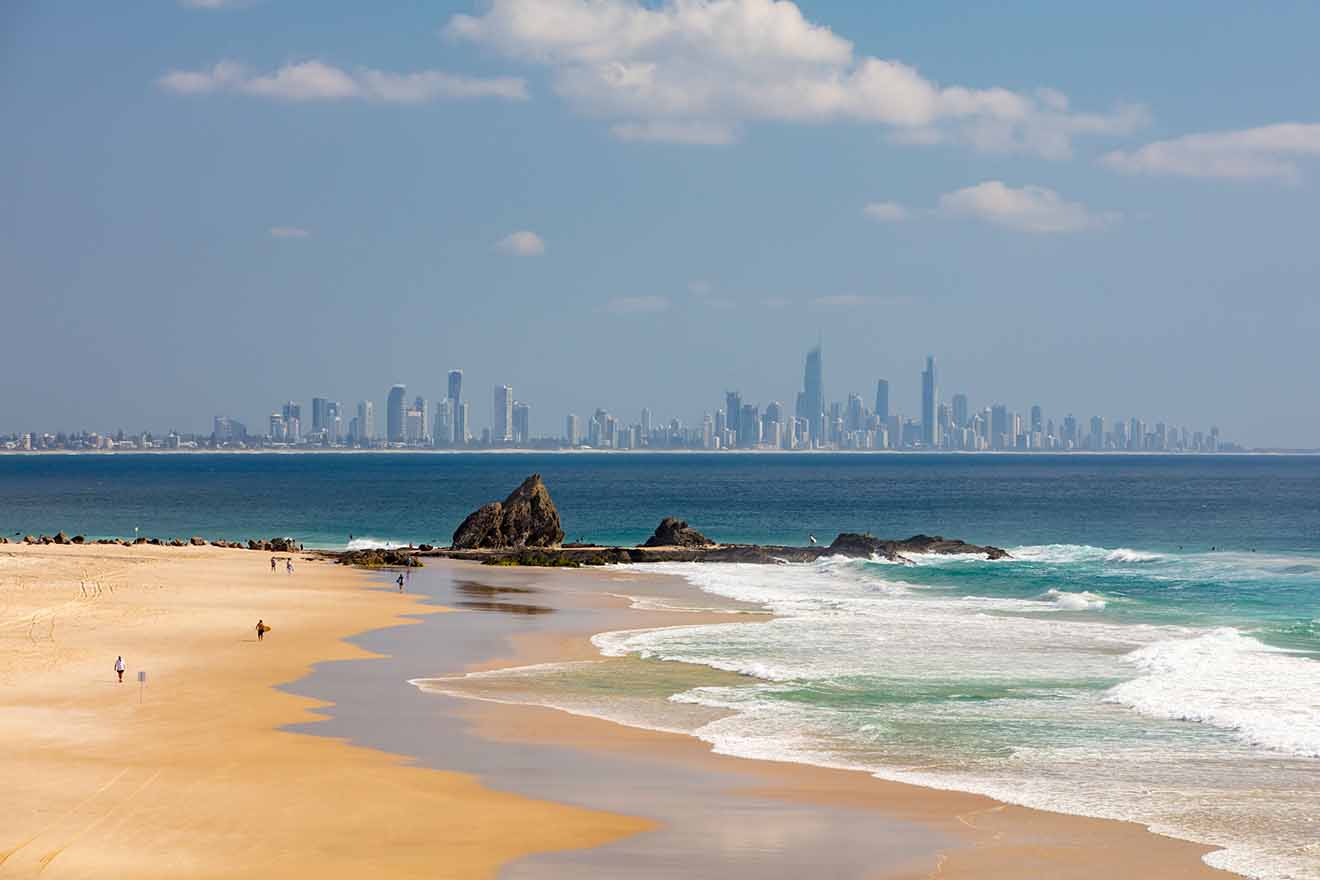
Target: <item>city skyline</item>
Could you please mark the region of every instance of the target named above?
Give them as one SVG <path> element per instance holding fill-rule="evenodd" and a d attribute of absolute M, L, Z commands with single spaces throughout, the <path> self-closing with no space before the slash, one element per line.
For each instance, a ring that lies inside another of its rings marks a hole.
<path fill-rule="evenodd" d="M 620 412 L 598 406 L 590 415 L 564 414 L 560 434 L 533 431 L 530 402 L 517 399 L 510 384 L 495 385 L 487 424 L 476 426 L 463 393 L 463 369 L 450 369 L 444 396 L 431 403 L 423 393 L 408 403 L 408 385 L 396 382 L 386 394 L 384 431 L 374 423 L 374 401 L 362 399 L 352 409 L 329 397 L 311 398 L 311 424 L 304 423 L 302 404 L 292 399 L 270 414 L 265 434 L 228 415 L 215 415 L 210 436 L 169 431 L 164 443 L 135 436 L 127 442 L 129 448 L 199 446 L 216 448 L 317 447 L 474 449 L 583 447 L 615 450 L 680 449 L 726 450 L 730 449 L 1075 452 L 1242 452 L 1250 449 L 1223 436 L 1218 425 L 1198 426 L 1136 416 L 1079 415 L 1073 408 L 1057 417 L 1037 403 L 1021 409 L 994 401 L 970 410 L 968 395 L 956 391 L 948 401 L 941 396 L 936 356 L 927 354 L 920 375 L 920 404 L 916 418 L 890 407 L 890 378 L 877 378 L 874 410 L 857 391 L 846 391 L 846 400 L 829 398 L 821 342 L 805 353 L 802 386 L 794 395 L 793 416 L 781 400 L 746 400 L 739 389 L 723 391 L 723 406 L 704 410 L 698 420 L 654 419 L 652 408 L 641 404 L 636 422 Z M 83 448 L 39 431 L 0 435 L 5 449 Z M 91 448 L 113 448 L 126 442 L 122 433 L 93 435 Z"/>

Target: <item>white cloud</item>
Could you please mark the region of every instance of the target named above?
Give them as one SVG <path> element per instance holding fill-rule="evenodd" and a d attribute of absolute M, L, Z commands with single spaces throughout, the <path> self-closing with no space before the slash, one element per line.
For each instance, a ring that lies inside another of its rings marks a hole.
<path fill-rule="evenodd" d="M 1320 124 L 1282 123 L 1243 130 L 1192 134 L 1148 144 L 1136 150 L 1111 152 L 1102 158 L 1103 163 L 1116 170 L 1132 173 L 1246 180 L 1258 179 L 1297 180 L 1301 174 L 1295 159 L 1305 157 L 1320 157 Z"/>
<path fill-rule="evenodd" d="M 163 89 L 182 94 L 197 94 L 226 91 L 280 100 L 299 101 L 357 99 L 393 103 L 419 103 L 441 99 L 499 98 L 509 100 L 527 100 L 525 80 L 509 77 L 477 78 L 430 71 L 400 74 L 366 68 L 347 71 L 317 60 L 310 60 L 286 65 L 269 74 L 255 74 L 237 62 L 221 61 L 209 69 L 198 71 L 170 71 L 157 80 Z"/>
<path fill-rule="evenodd" d="M 1080 203 L 1066 201 L 1054 190 L 1039 186 L 1010 187 L 999 181 L 986 181 L 942 196 L 939 204 L 941 212 L 954 216 L 974 217 L 998 225 L 1018 230 L 1040 233 L 1068 232 L 1104 226 L 1118 219 L 1115 213 L 1094 214 Z"/>
<path fill-rule="evenodd" d="M 881 222 L 897 222 L 907 219 L 908 213 L 904 206 L 896 202 L 888 201 L 868 203 L 862 211 L 870 219 Z"/>
<path fill-rule="evenodd" d="M 305 239 L 311 237 L 311 232 L 304 228 L 289 226 L 277 226 L 269 228 L 269 233 L 270 237 L 278 239 Z"/>
<path fill-rule="evenodd" d="M 1108 114 L 1075 113 L 1062 93 L 1048 88 L 1025 94 L 1000 87 L 980 88 L 934 83 L 906 63 L 856 54 L 852 42 L 809 20 L 792 0 L 667 0 L 645 5 L 639 0 L 490 0 L 481 14 L 452 16 L 446 30 L 451 36 L 551 68 L 556 91 L 578 111 L 614 122 L 613 134 L 625 140 L 662 140 L 693 144 L 725 144 L 735 139 L 743 122 L 821 123 L 847 121 L 885 125 L 906 142 L 964 141 L 979 149 L 997 152 L 1030 152 L 1054 158 L 1067 157 L 1076 134 L 1123 134 L 1146 122 L 1146 110 L 1128 105 Z"/>
<path fill-rule="evenodd" d="M 605 306 L 605 310 L 617 314 L 656 313 L 666 311 L 671 304 L 667 298 L 659 296 L 639 296 L 637 297 L 621 297 L 610 300 Z"/>
<path fill-rule="evenodd" d="M 690 292 L 698 296 L 704 296 L 710 293 L 715 288 L 711 282 L 701 279 L 690 281 L 688 287 Z"/>
<path fill-rule="evenodd" d="M 520 257 L 542 256 L 545 252 L 546 248 L 544 240 L 534 232 L 527 230 L 521 230 L 512 233 L 499 241 L 496 247 L 507 254 Z"/>

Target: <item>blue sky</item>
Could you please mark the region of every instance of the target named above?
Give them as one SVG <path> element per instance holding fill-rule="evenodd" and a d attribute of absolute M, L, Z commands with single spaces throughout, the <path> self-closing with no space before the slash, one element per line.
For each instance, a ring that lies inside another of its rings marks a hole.
<path fill-rule="evenodd" d="M 824 338 L 827 393 L 835 400 L 889 378 L 895 408 L 916 416 L 923 356 L 937 355 L 944 396 L 963 390 L 975 405 L 1044 406 L 1048 415 L 1161 418 L 1261 445 L 1320 446 L 1317 179 L 1320 175 L 1320 69 L 1313 55 L 1320 5 L 1276 2 L 1264 12 L 1229 3 L 1102 4 L 774 3 L 769 0 L 510 0 L 385 4 L 161 1 L 127 4 L 10 2 L 0 12 L 0 163 L 0 339 L 7 382 L 0 429 L 206 429 L 220 412 L 257 426 L 285 398 L 382 399 L 394 381 L 435 400 L 451 367 L 465 368 L 475 422 L 488 424 L 491 386 L 508 382 L 531 405 L 534 432 L 559 432 L 564 414 L 603 407 L 633 420 L 641 406 L 693 423 L 734 387 L 748 400 L 792 402 L 806 348 Z"/>

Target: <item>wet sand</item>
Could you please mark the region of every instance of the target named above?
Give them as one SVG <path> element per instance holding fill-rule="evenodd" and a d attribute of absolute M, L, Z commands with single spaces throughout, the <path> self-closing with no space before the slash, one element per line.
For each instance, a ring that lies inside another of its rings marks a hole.
<path fill-rule="evenodd" d="M 369 633 L 353 641 L 392 656 L 384 661 L 325 664 L 295 686 L 296 692 L 334 701 L 328 721 L 296 728 L 410 756 L 421 766 L 459 768 L 478 774 L 486 786 L 520 795 L 654 820 L 656 829 L 592 848 L 528 855 L 502 869 L 501 876 L 518 880 L 592 876 L 738 878 L 815 875 L 826 877 L 1106 878 L 1120 876 L 1176 878 L 1230 877 L 1200 861 L 1207 848 L 1153 834 L 1135 824 L 1080 818 L 1008 806 L 980 796 L 944 792 L 876 780 L 868 774 L 719 756 L 692 737 L 635 728 L 537 706 L 499 704 L 419 691 L 408 680 L 531 664 L 600 659 L 589 635 L 603 631 L 749 619 L 751 608 L 700 594 L 680 579 L 610 570 L 572 571 L 486 567 L 458 561 L 431 560 L 408 587 L 450 607 L 468 601 L 466 613 L 431 617 L 420 626 Z M 740 614 L 651 610 L 662 603 L 690 607 L 724 605 Z"/>
<path fill-rule="evenodd" d="M 267 554 L 205 547 L 4 546 L 0 555 L 0 877 L 82 878 L 247 877 L 491 877 L 505 864 L 529 853 L 596 845 L 655 827 L 655 822 L 490 790 L 456 760 L 421 769 L 394 754 L 357 747 L 333 738 L 293 735 L 282 727 L 319 718 L 324 702 L 275 689 L 307 674 L 314 661 L 341 661 L 334 668 L 348 672 L 382 662 L 342 639 L 353 633 L 394 625 L 394 632 L 420 631 L 415 615 L 443 610 L 376 584 L 371 575 L 296 555 L 295 574 L 271 573 Z M 401 682 L 399 709 L 419 701 L 413 688 Z M 259 616 L 274 628 L 259 644 L 252 629 Z M 123 685 L 117 682 L 112 666 L 120 654 L 128 667 Z M 377 721 L 393 725 L 398 718 L 387 711 Z"/>

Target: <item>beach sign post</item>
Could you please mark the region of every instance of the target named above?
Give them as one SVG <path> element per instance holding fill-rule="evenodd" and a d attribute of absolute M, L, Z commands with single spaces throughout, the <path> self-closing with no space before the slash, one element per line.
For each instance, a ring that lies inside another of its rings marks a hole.
<path fill-rule="evenodd" d="M 146 670 L 139 670 L 137 673 L 137 679 L 139 683 L 139 703 L 142 704 L 142 698 L 143 690 L 147 676 Z"/>

